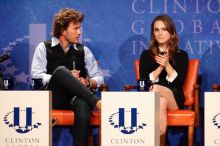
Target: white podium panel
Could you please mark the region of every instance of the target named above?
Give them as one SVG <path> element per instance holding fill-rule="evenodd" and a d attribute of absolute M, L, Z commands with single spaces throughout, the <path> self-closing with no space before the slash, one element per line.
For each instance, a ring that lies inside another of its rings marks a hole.
<path fill-rule="evenodd" d="M 151 92 L 102 92 L 102 122 L 101 124 L 102 128 L 101 145 L 104 146 L 159 146 L 159 94 Z"/>
<path fill-rule="evenodd" d="M 220 146 L 220 92 L 205 92 L 205 107 L 204 105 L 205 113 L 205 146 Z"/>
<path fill-rule="evenodd" d="M 3 146 L 52 146 L 51 135 L 51 122 L 50 117 L 51 105 L 51 97 L 49 91 L 0 91 L 0 145 Z"/>

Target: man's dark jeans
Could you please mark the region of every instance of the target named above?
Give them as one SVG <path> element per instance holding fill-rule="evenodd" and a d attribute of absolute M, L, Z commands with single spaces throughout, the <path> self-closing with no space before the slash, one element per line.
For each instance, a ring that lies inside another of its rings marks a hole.
<path fill-rule="evenodd" d="M 74 140 L 74 146 L 88 146 L 88 132 L 90 116 L 90 112 L 92 108 L 94 108 L 98 100 L 99 100 L 97 96 L 96 96 L 87 88 L 76 78 L 73 76 L 70 70 L 63 66 L 59 66 L 53 73 L 47 88 L 48 90 L 52 90 L 53 109 L 73 110 L 75 115 L 75 119 L 73 128 L 72 133 Z M 71 100 L 75 97 L 76 97 L 72 103 Z"/>

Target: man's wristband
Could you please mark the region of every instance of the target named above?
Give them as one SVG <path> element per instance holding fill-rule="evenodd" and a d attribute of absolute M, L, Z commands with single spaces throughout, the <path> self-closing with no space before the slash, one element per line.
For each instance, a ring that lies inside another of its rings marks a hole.
<path fill-rule="evenodd" d="M 88 83 L 89 83 L 87 87 L 90 88 L 94 87 L 93 86 L 92 81 L 89 79 L 87 79 Z"/>

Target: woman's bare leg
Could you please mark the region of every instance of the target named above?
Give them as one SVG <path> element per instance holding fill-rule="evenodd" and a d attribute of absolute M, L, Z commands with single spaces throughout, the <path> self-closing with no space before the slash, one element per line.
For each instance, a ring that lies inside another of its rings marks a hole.
<path fill-rule="evenodd" d="M 152 90 L 150 91 L 155 92 L 159 92 L 160 94 L 160 146 L 164 146 L 165 144 L 165 137 L 167 126 L 167 110 L 174 110 L 178 109 L 178 107 L 173 94 L 171 90 L 169 88 L 159 85 L 155 85 L 157 84 L 153 85 Z"/>

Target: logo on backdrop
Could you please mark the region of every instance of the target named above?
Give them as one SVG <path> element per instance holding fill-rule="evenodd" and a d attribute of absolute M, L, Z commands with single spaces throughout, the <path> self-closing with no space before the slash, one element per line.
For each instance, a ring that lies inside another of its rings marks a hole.
<path fill-rule="evenodd" d="M 124 134 L 131 134 L 138 131 L 139 129 L 143 129 L 146 125 L 147 127 L 146 123 L 140 122 L 138 118 L 140 114 L 140 113 L 137 112 L 137 108 L 131 108 L 131 110 L 126 112 L 124 108 L 119 108 L 118 112 L 114 113 L 109 117 L 109 121 L 110 125 L 111 125 L 115 128 L 119 129 L 120 132 Z M 130 112 L 131 118 L 130 120 L 131 122 L 129 126 L 125 125 L 125 116 L 128 112 L 128 115 Z"/>
<path fill-rule="evenodd" d="M 20 108 L 18 107 L 14 107 L 14 111 L 12 111 L 8 113 L 4 116 L 4 121 L 6 125 L 10 128 L 14 128 L 15 131 L 19 133 L 27 133 L 31 131 L 36 128 L 37 130 L 41 125 L 41 123 L 37 122 L 36 124 L 32 124 L 32 114 L 33 116 L 32 108 L 28 107 L 27 106 L 26 110 L 20 110 Z M 20 114 L 24 114 L 23 113 L 27 115 L 25 115 L 26 119 L 26 125 L 20 125 L 20 120 L 21 122 L 20 115 Z"/>
<path fill-rule="evenodd" d="M 214 125 L 215 126 L 218 128 L 216 129 L 220 129 L 220 113 L 216 114 L 213 118 L 212 121 Z"/>

